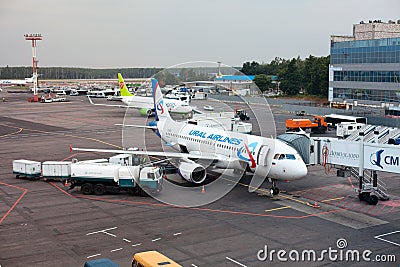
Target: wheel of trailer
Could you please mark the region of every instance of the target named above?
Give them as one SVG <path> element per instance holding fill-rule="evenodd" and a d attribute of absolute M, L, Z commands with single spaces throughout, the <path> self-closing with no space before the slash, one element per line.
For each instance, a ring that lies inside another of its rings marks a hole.
<path fill-rule="evenodd" d="M 19 179 L 20 177 L 20 175 L 16 175 L 16 179 Z"/>
<path fill-rule="evenodd" d="M 86 183 L 82 185 L 81 188 L 82 191 L 84 195 L 87 195 L 92 194 L 93 190 L 93 188 L 92 184 Z"/>
<path fill-rule="evenodd" d="M 97 195 L 103 195 L 105 193 L 106 189 L 104 185 L 102 184 L 96 184 L 94 187 L 94 193 Z"/>
<path fill-rule="evenodd" d="M 372 205 L 376 205 L 377 204 L 379 199 L 378 198 L 376 195 L 372 195 L 366 200 L 368 204 Z"/>
<path fill-rule="evenodd" d="M 359 193 L 359 200 L 362 201 L 367 201 L 369 199 L 370 195 L 370 193 L 366 192 L 362 192 L 364 193 Z"/>

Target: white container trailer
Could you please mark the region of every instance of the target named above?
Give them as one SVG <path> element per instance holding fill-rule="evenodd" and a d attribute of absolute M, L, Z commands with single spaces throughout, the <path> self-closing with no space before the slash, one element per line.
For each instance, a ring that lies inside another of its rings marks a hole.
<path fill-rule="evenodd" d="M 71 162 L 57 161 L 46 161 L 42 163 L 42 177 L 46 179 L 58 179 L 62 180 L 70 178 L 71 172 Z"/>
<path fill-rule="evenodd" d="M 34 161 L 22 159 L 18 160 L 14 160 L 13 163 L 13 174 L 15 174 L 17 178 L 22 177 L 26 177 L 32 179 L 39 179 L 41 174 L 41 162 Z"/>

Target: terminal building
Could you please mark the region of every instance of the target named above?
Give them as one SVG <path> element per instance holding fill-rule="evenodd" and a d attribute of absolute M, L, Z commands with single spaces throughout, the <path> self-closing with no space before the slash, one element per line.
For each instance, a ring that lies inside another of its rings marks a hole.
<path fill-rule="evenodd" d="M 400 102 L 400 20 L 396 22 L 390 21 L 386 23 L 379 20 L 374 20 L 353 25 L 353 35 L 349 36 L 345 36 L 331 35 L 328 101 L 332 103 L 346 103 L 352 105 L 364 104 L 367 105 L 376 105 L 384 107 L 391 106 L 399 106 Z"/>

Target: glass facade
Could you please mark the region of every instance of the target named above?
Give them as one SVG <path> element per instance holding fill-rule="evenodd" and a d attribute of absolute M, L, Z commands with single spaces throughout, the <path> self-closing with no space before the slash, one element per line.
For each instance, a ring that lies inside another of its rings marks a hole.
<path fill-rule="evenodd" d="M 360 100 L 376 101 L 383 102 L 400 102 L 400 90 L 396 91 L 390 90 L 382 90 L 360 89 L 338 88 L 334 88 L 333 93 L 333 97 L 339 99 L 345 100 L 349 99 Z"/>
<path fill-rule="evenodd" d="M 332 89 L 332 98 L 338 100 L 363 100 L 366 102 L 373 102 L 400 103 L 400 37 L 396 38 L 390 38 L 366 40 L 335 42 L 331 42 L 331 50 L 330 59 L 332 75 L 330 77 L 329 85 Z M 362 87 L 365 85 L 368 89 Z"/>
<path fill-rule="evenodd" d="M 384 38 L 386 39 L 364 40 L 331 43 L 331 53 L 330 58 L 331 64 L 352 64 L 375 63 L 400 63 L 400 38 Z"/>
<path fill-rule="evenodd" d="M 400 71 L 334 71 L 334 81 L 346 81 L 369 82 L 373 82 L 394 83 L 399 83 L 400 81 Z"/>

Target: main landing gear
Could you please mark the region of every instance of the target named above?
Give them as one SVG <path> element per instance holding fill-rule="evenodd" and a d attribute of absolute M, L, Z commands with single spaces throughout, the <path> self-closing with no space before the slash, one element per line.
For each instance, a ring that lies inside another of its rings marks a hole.
<path fill-rule="evenodd" d="M 277 182 L 273 179 L 270 179 L 270 181 L 272 185 L 272 187 L 270 189 L 270 194 L 271 198 L 274 197 L 274 196 L 279 194 L 279 192 L 280 192 L 278 187 L 276 187 L 275 183 Z"/>

